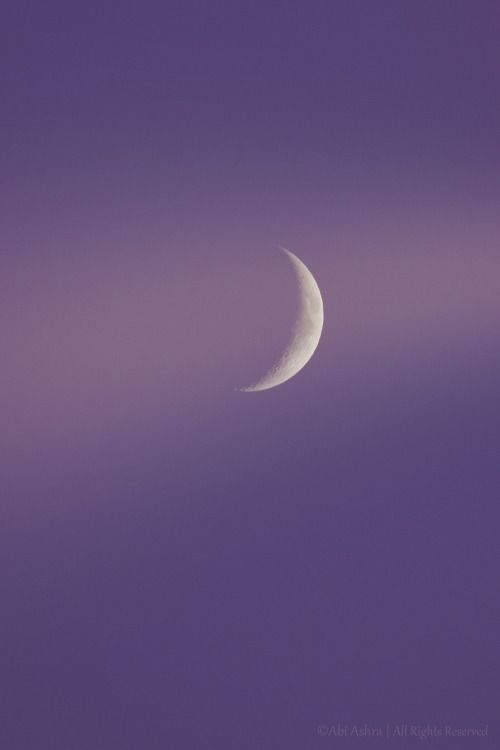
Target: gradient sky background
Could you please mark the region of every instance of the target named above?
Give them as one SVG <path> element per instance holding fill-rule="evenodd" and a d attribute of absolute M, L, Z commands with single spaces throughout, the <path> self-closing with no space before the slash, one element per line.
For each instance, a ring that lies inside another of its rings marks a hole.
<path fill-rule="evenodd" d="M 386 741 L 318 737 L 318 725 L 409 723 L 470 728 L 489 724 L 488 739 L 432 740 L 438 746 L 499 747 L 498 538 L 500 483 L 500 249 L 500 16 L 498 4 L 488 0 L 285 1 L 3 2 L 0 21 L 1 74 L 0 431 L 0 746 L 6 750 L 307 750 L 317 747 L 388 746 Z M 286 341 L 295 310 L 293 274 L 276 245 L 289 246 L 311 268 L 323 292 L 326 324 L 317 353 L 302 373 L 277 389 L 257 394 L 236 392 L 267 370 Z M 393 739 L 392 747 L 419 744 Z"/>

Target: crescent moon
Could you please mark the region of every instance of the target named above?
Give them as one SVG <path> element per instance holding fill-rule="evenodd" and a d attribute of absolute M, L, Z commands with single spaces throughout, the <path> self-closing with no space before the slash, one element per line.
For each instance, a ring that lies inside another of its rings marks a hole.
<path fill-rule="evenodd" d="M 256 392 L 273 388 L 287 381 L 299 372 L 311 358 L 317 347 L 321 336 L 324 319 L 323 300 L 317 282 L 305 264 L 293 253 L 285 248 L 281 247 L 291 262 L 295 272 L 298 284 L 300 301 L 299 310 L 290 341 L 277 362 L 258 382 L 251 386 L 239 389 L 245 392 Z"/>

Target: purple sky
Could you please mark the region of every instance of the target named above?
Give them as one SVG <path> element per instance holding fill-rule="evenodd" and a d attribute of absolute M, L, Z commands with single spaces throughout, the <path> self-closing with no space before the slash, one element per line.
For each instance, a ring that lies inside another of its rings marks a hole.
<path fill-rule="evenodd" d="M 0 371 L 0 748 L 4 750 L 312 750 L 317 747 L 420 747 L 420 740 L 319 737 L 319 725 L 488 727 L 488 737 L 428 739 L 438 746 L 499 748 L 499 669 L 500 319 L 500 12 L 490 0 L 331 0 L 303 2 L 49 2 L 5 2 L 0 15 L 1 80 Z M 277 389 L 256 394 L 236 392 L 268 370 L 286 341 L 295 312 L 293 274 L 276 245 L 288 246 L 311 268 L 324 295 L 325 327 L 318 351 L 301 374 Z"/>

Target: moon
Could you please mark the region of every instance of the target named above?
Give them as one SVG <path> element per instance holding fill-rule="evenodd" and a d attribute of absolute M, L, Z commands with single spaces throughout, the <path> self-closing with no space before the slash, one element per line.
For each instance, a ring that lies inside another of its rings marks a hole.
<path fill-rule="evenodd" d="M 308 268 L 296 255 L 286 248 L 279 248 L 284 252 L 291 262 L 296 275 L 300 299 L 299 310 L 290 341 L 278 360 L 264 376 L 253 385 L 238 390 L 245 392 L 257 392 L 273 388 L 289 380 L 301 370 L 311 358 L 317 348 L 322 332 L 324 320 L 324 312 L 322 296 L 316 280 Z"/>

